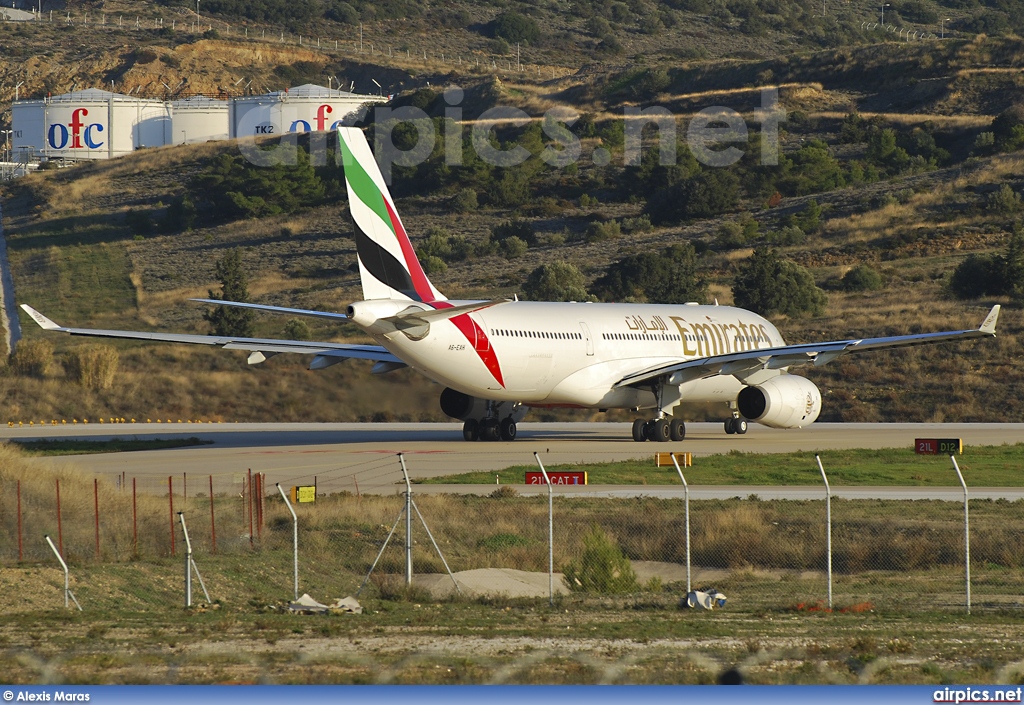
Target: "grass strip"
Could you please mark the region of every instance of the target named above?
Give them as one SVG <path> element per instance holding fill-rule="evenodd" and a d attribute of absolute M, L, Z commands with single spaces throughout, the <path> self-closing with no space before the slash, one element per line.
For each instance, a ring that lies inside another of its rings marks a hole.
<path fill-rule="evenodd" d="M 831 484 L 842 486 L 959 486 L 948 457 L 916 455 L 911 449 L 852 449 L 818 451 Z M 745 453 L 735 450 L 728 453 L 694 457 L 693 466 L 684 470 L 688 483 L 698 485 L 816 485 L 822 483 L 813 452 L 798 452 L 782 454 Z M 967 447 L 957 459 L 969 487 L 1013 487 L 1021 485 L 1024 466 L 1024 443 Z M 548 472 L 569 471 L 586 471 L 590 485 L 678 485 L 680 481 L 673 467 L 656 467 L 653 453 L 645 459 L 614 462 L 569 464 L 547 466 Z M 495 474 L 503 484 L 524 484 L 526 471 L 536 471 L 535 465 L 511 466 L 498 472 L 486 471 L 441 476 L 419 480 L 424 484 L 495 484 Z"/>
<path fill-rule="evenodd" d="M 53 456 L 159 450 L 206 445 L 210 445 L 214 441 L 202 440 L 196 437 L 174 439 L 122 439 L 118 438 L 102 441 L 85 440 L 81 439 L 57 440 L 11 441 L 12 444 L 17 446 L 30 456 Z"/>

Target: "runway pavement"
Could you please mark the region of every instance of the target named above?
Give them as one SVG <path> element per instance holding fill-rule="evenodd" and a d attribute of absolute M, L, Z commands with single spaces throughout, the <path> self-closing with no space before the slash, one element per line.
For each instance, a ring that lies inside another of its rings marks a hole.
<path fill-rule="evenodd" d="M 1024 439 L 1024 424 L 815 424 L 807 428 L 783 431 L 752 424 L 746 436 L 726 435 L 720 423 L 688 423 L 686 440 L 679 443 L 637 443 L 631 440 L 628 423 L 521 423 L 519 438 L 513 442 L 464 442 L 461 437 L 461 424 L 120 424 L 24 427 L 0 429 L 1 440 L 51 438 L 156 438 L 195 437 L 212 441 L 213 445 L 157 451 L 73 456 L 59 459 L 41 458 L 33 462 L 66 462 L 86 472 L 157 479 L 186 472 L 194 476 L 265 472 L 269 484 L 316 484 L 321 492 L 352 491 L 375 493 L 395 493 L 404 488 L 397 453 L 403 453 L 412 479 L 483 469 L 495 473 L 495 483 L 514 484 L 525 493 L 522 474 L 506 468 L 533 464 L 536 451 L 547 465 L 652 458 L 656 451 L 691 451 L 695 458 L 731 451 L 770 453 L 850 448 L 911 447 L 915 438 L 962 438 L 967 449 L 972 445 L 997 445 Z M 821 487 L 702 487 L 691 487 L 691 498 L 748 496 L 800 498 L 821 497 Z M 836 488 L 837 497 L 859 492 L 858 496 L 957 499 L 959 488 Z M 681 487 L 628 487 L 590 486 L 587 491 L 617 496 L 678 496 Z M 494 486 L 459 486 L 418 485 L 417 492 L 490 492 Z M 1024 490 L 998 487 L 990 497 L 1022 498 Z M 559 493 L 584 489 L 558 488 Z M 978 488 L 971 496 L 985 497 Z"/>

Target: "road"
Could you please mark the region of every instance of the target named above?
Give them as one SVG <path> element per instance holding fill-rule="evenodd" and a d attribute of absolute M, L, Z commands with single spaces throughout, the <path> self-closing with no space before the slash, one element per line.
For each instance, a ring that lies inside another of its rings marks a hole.
<path fill-rule="evenodd" d="M 267 473 L 267 483 L 317 484 L 320 492 L 354 491 L 385 494 L 400 491 L 403 482 L 397 455 L 403 452 L 412 480 L 477 470 L 494 471 L 496 484 L 522 484 L 522 474 L 505 470 L 511 466 L 533 465 L 536 451 L 546 465 L 651 458 L 655 451 L 691 451 L 695 458 L 732 451 L 774 453 L 849 448 L 910 447 L 916 437 L 961 437 L 966 445 L 995 445 L 1024 439 L 1024 424 L 816 424 L 804 429 L 781 431 L 752 424 L 745 436 L 726 435 L 719 423 L 688 423 L 686 440 L 680 443 L 637 443 L 630 440 L 628 423 L 524 423 L 516 442 L 464 443 L 460 424 L 118 424 L 0 428 L 0 439 L 77 438 L 155 438 L 196 437 L 214 442 L 210 445 L 158 451 L 72 456 L 63 459 L 41 458 L 32 462 L 69 462 L 86 473 L 148 478 L 153 482 L 184 473 L 196 477 L 231 475 L 236 478 L 248 470 Z M 691 488 L 691 498 L 748 496 L 802 498 L 821 496 L 821 487 L 773 487 L 704 486 Z M 835 488 L 837 496 L 924 498 L 954 499 L 960 496 L 957 488 Z M 678 496 L 681 487 L 630 487 L 590 486 L 587 491 L 617 495 Z M 417 492 L 490 492 L 494 487 L 421 485 Z M 1024 490 L 998 487 L 990 496 L 972 488 L 972 496 L 1015 499 L 1024 497 Z M 559 488 L 560 493 L 584 489 Z"/>

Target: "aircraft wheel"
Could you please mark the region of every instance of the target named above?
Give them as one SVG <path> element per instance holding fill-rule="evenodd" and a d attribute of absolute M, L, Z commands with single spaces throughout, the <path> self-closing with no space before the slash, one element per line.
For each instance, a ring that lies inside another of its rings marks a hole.
<path fill-rule="evenodd" d="M 734 424 L 735 420 L 734 418 L 730 418 L 725 421 L 724 425 L 724 429 L 727 434 L 732 434 L 736 433 L 736 429 Z"/>
<path fill-rule="evenodd" d="M 633 422 L 632 429 L 632 436 L 634 441 L 641 442 L 648 440 L 645 432 L 645 428 L 647 421 L 643 419 L 637 419 Z"/>
<path fill-rule="evenodd" d="M 666 442 L 670 440 L 670 424 L 669 419 L 654 419 L 650 424 L 647 431 L 649 439 L 653 441 L 662 442 Z"/>
<path fill-rule="evenodd" d="M 465 441 L 475 441 L 479 439 L 479 423 L 474 419 L 469 419 L 464 422 L 463 431 L 463 436 Z"/>
<path fill-rule="evenodd" d="M 735 433 L 740 434 L 745 434 L 748 429 L 748 424 L 746 420 L 741 418 L 736 418 L 738 419 L 734 419 L 734 425 Z"/>
<path fill-rule="evenodd" d="M 517 426 L 514 420 L 510 417 L 507 417 L 501 421 L 498 428 L 501 440 L 506 441 L 515 441 L 517 434 Z"/>
<path fill-rule="evenodd" d="M 494 419 L 484 419 L 480 425 L 480 440 L 485 441 L 495 441 L 499 440 L 499 430 L 497 421 Z"/>
<path fill-rule="evenodd" d="M 672 441 L 682 441 L 685 437 L 685 425 L 683 421 L 678 419 L 673 419 L 670 424 L 670 437 Z"/>

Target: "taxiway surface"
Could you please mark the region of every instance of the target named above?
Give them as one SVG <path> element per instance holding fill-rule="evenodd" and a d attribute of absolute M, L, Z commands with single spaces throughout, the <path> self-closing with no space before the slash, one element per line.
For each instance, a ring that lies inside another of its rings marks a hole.
<path fill-rule="evenodd" d="M 249 470 L 266 473 L 268 483 L 286 486 L 316 483 L 320 492 L 354 491 L 389 494 L 404 489 L 397 453 L 403 453 L 412 479 L 479 470 L 494 472 L 495 483 L 510 484 L 525 492 L 522 473 L 509 467 L 535 465 L 533 453 L 538 452 L 546 465 L 651 458 L 656 451 L 691 451 L 695 458 L 732 451 L 767 453 L 805 451 L 810 456 L 821 449 L 911 447 L 915 438 L 962 438 L 968 453 L 970 445 L 996 445 L 1024 440 L 1024 424 L 816 424 L 804 429 L 781 431 L 752 424 L 746 436 L 726 435 L 720 423 L 687 423 L 687 439 L 679 443 L 637 443 L 631 440 L 628 423 L 523 423 L 516 442 L 463 442 L 459 424 L 123 424 L 17 427 L 0 430 L 0 439 L 81 438 L 156 438 L 197 437 L 213 444 L 165 450 L 34 459 L 34 462 L 66 462 L 87 473 L 156 479 L 171 476 L 239 475 Z M 692 498 L 748 496 L 801 498 L 820 497 L 821 487 L 692 486 Z M 834 488 L 836 496 L 881 496 L 912 499 L 960 497 L 960 488 L 858 488 Z M 585 491 L 614 495 L 679 496 L 681 487 L 589 486 Z M 419 485 L 417 492 L 483 492 L 493 490 L 493 485 L 469 486 Z M 972 496 L 1015 499 L 1024 497 L 1024 488 L 972 489 Z M 559 492 L 581 491 L 585 488 L 559 488 Z"/>

